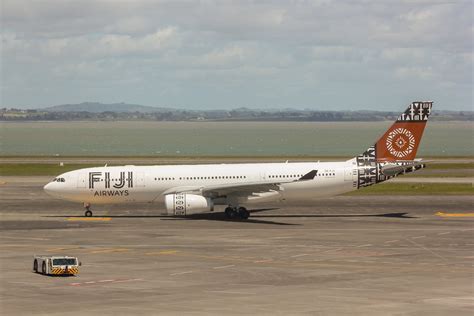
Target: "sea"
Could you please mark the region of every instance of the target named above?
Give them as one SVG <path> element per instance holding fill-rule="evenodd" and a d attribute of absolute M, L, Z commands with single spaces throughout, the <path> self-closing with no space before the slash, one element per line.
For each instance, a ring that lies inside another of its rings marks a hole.
<path fill-rule="evenodd" d="M 115 122 L 108 121 L 80 122 L 0 122 L 0 150 L 2 156 L 153 156 L 246 156 L 250 157 L 269 156 L 353 156 L 362 152 L 377 141 L 377 140 L 393 122 L 211 122 L 141 122 L 137 121 Z M 473 156 L 473 122 L 438 122 L 428 122 L 419 150 L 418 156 Z"/>

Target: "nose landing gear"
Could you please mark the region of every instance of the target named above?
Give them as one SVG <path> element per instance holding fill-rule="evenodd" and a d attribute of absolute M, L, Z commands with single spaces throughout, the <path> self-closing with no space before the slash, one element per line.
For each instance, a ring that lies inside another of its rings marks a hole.
<path fill-rule="evenodd" d="M 241 219 L 245 220 L 249 218 L 250 214 L 250 212 L 244 207 L 232 207 L 230 206 L 225 209 L 225 214 L 228 219 Z"/>
<path fill-rule="evenodd" d="M 86 216 L 84 217 L 92 217 L 93 214 L 90 208 L 91 207 L 90 203 L 84 203 L 84 206 L 85 210 L 86 210 L 84 215 Z"/>

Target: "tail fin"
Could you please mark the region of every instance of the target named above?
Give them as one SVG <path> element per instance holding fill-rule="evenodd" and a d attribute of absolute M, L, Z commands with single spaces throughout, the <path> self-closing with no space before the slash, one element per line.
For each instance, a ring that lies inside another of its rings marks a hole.
<path fill-rule="evenodd" d="M 401 173 L 414 171 L 424 167 L 422 163 L 413 162 L 416 156 L 417 150 L 420 143 L 425 126 L 431 111 L 433 101 L 424 101 L 420 102 L 414 102 L 399 116 L 397 120 L 374 145 L 370 147 L 363 153 L 350 160 L 357 172 L 352 174 L 358 177 L 353 179 L 353 186 L 359 188 L 372 185 L 386 180 Z"/>
<path fill-rule="evenodd" d="M 378 162 L 390 162 L 404 160 L 414 160 L 429 116 L 431 112 L 433 101 L 417 101 L 411 103 L 404 113 L 401 114 L 395 122 L 374 145 L 375 159 Z"/>

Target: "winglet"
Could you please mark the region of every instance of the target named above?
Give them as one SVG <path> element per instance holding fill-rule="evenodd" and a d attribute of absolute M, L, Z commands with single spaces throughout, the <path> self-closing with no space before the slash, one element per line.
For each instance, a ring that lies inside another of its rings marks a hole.
<path fill-rule="evenodd" d="M 312 180 L 313 180 L 317 173 L 317 170 L 313 170 L 304 175 L 296 181 Z"/>

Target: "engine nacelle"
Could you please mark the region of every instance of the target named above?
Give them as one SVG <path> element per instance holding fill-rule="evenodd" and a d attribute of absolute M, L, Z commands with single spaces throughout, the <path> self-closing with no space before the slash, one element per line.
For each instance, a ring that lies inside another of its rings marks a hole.
<path fill-rule="evenodd" d="M 180 193 L 178 194 L 169 194 L 165 196 L 165 203 L 168 215 L 187 215 L 199 213 L 212 212 L 214 207 L 214 203 L 211 199 L 204 197 L 200 195 Z"/>

